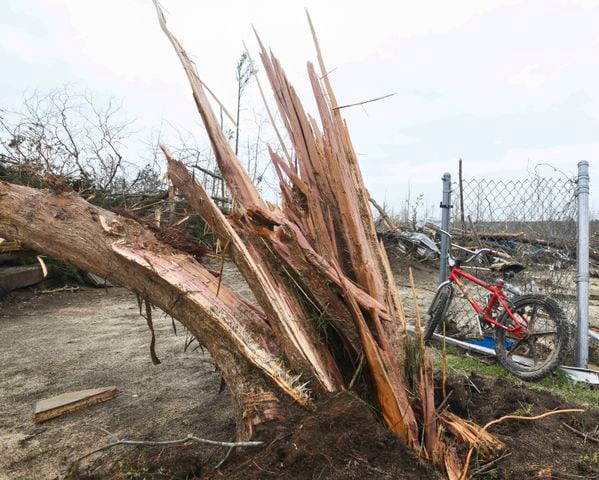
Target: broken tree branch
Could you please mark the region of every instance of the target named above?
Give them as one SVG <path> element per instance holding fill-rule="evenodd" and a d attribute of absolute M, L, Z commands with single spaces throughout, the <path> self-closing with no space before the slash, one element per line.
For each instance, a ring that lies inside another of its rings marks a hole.
<path fill-rule="evenodd" d="M 562 422 L 562 425 L 569 430 L 574 433 L 580 436 L 586 441 L 590 441 L 594 443 L 599 443 L 599 438 L 593 436 L 588 433 L 583 432 L 579 430 L 564 422 Z"/>
<path fill-rule="evenodd" d="M 53 194 L 26 187 L 0 182 L 1 209 L 0 232 L 10 232 L 10 236 L 33 249 L 66 261 L 134 291 L 177 319 L 205 345 L 219 367 L 234 395 L 237 413 L 241 419 L 245 413 L 244 402 L 254 397 L 256 387 L 268 392 L 272 389 L 262 375 L 266 374 L 269 379 L 297 402 L 304 405 L 310 402 L 308 393 L 297 384 L 297 378 L 281 363 L 281 351 L 273 341 L 272 330 L 263 314 L 245 300 L 223 285 L 216 297 L 218 280 L 191 256 L 176 251 L 156 239 L 153 234 L 135 221 L 91 205 L 73 193 Z M 253 430 L 253 414 L 241 422 L 243 435 L 247 439 Z M 270 412 L 264 419 L 276 413 L 271 404 L 279 402 L 273 394 L 264 406 L 270 405 Z M 256 425 L 262 422 L 256 418 Z"/>
<path fill-rule="evenodd" d="M 185 437 L 177 439 L 157 441 L 120 439 L 113 433 L 103 428 L 99 428 L 111 438 L 112 442 L 108 444 L 93 450 L 78 458 L 74 463 L 78 464 L 83 460 L 95 454 L 112 448 L 120 445 L 133 446 L 148 446 L 152 447 L 159 446 L 167 446 L 180 445 L 192 442 L 213 446 L 226 447 L 230 449 L 240 447 L 255 447 L 264 444 L 260 441 L 253 441 L 231 442 L 219 441 L 208 439 L 198 437 L 190 434 Z"/>
<path fill-rule="evenodd" d="M 368 100 L 367 100 L 355 103 L 343 105 L 335 107 L 333 107 L 333 110 L 338 110 L 355 106 L 358 106 L 378 101 L 379 101 L 393 96 L 397 94 L 395 92 L 393 93 L 388 94 Z"/>
<path fill-rule="evenodd" d="M 392 232 L 398 229 L 398 227 L 389 216 L 383 207 L 369 194 L 369 199 L 370 203 L 374 206 L 383 220 L 387 225 Z"/>

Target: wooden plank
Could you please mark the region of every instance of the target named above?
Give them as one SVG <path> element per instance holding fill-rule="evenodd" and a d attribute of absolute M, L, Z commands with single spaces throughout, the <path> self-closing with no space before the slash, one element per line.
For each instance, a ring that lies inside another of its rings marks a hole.
<path fill-rule="evenodd" d="M 69 392 L 50 398 L 38 401 L 35 407 L 35 421 L 39 423 L 49 420 L 70 412 L 104 402 L 113 398 L 119 392 L 115 386 L 106 387 Z"/>
<path fill-rule="evenodd" d="M 101 288 L 112 287 L 114 286 L 111 282 L 104 278 L 91 272 L 85 272 L 84 277 L 88 282 L 95 287 Z"/>
<path fill-rule="evenodd" d="M 38 264 L 33 265 L 8 267 L 0 267 L 0 289 L 6 292 L 36 284 L 43 280 L 44 276 L 41 266 Z"/>

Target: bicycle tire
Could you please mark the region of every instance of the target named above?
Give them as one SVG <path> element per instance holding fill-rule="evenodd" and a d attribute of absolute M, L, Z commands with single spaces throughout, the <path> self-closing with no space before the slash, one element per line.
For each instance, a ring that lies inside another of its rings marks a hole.
<path fill-rule="evenodd" d="M 424 330 L 424 340 L 429 341 L 445 316 L 453 297 L 454 289 L 452 283 L 448 283 L 443 285 L 438 289 L 428 310 L 429 316 L 428 322 L 426 324 Z"/>
<path fill-rule="evenodd" d="M 494 337 L 495 349 L 498 362 L 507 370 L 521 379 L 529 381 L 536 381 L 548 375 L 561 364 L 568 348 L 570 331 L 564 311 L 554 299 L 541 295 L 534 294 L 530 295 L 524 295 L 514 298 L 510 303 L 510 309 L 515 313 L 522 311 L 528 306 L 543 308 L 555 324 L 555 345 L 546 361 L 537 367 L 533 364 L 532 368 L 509 359 L 510 351 L 506 345 L 506 340 L 508 333 L 504 329 L 496 328 Z M 508 314 L 504 311 L 497 321 L 503 325 L 509 325 L 512 321 Z M 517 349 L 519 344 L 512 348 Z"/>

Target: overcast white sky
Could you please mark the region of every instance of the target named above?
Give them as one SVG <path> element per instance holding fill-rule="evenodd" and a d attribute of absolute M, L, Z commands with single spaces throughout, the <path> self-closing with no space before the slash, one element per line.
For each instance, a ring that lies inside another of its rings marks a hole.
<path fill-rule="evenodd" d="M 570 174 L 575 172 L 577 161 L 599 159 L 599 0 L 371 1 L 259 1 L 223 0 L 219 1 L 163 0 L 169 25 L 195 59 L 203 79 L 232 110 L 235 103 L 234 67 L 245 41 L 255 53 L 256 47 L 251 31 L 251 23 L 279 57 L 303 99 L 309 95 L 305 64 L 315 56 L 303 9 L 308 7 L 314 20 L 339 102 L 347 104 L 397 91 L 395 96 L 371 105 L 344 110 L 369 189 L 375 196 L 399 209 L 410 183 L 413 194 L 424 193 L 428 204 L 439 204 L 440 177 L 445 170 L 457 174 L 457 158 L 463 157 L 466 176 L 522 177 L 533 164 L 549 163 Z M 2 0 L 0 12 L 0 107 L 17 107 L 24 90 L 47 89 L 66 84 L 104 96 L 122 97 L 128 116 L 137 118 L 137 136 L 146 138 L 165 121 L 195 132 L 201 128 L 184 75 L 169 44 L 158 27 L 151 0 Z M 593 210 L 599 208 L 599 196 L 591 169 Z"/>

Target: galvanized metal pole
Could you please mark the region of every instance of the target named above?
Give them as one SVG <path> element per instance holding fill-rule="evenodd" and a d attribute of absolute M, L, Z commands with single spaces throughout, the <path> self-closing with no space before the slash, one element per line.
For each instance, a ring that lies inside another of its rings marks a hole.
<path fill-rule="evenodd" d="M 579 161 L 578 166 L 577 195 L 578 217 L 577 269 L 577 320 L 578 324 L 577 339 L 577 367 L 583 368 L 587 368 L 589 349 L 588 337 L 589 327 L 589 184 L 588 161 Z"/>
<path fill-rule="evenodd" d="M 449 231 L 449 227 L 451 203 L 451 176 L 449 173 L 445 173 L 442 178 L 443 186 L 443 191 L 442 200 L 440 206 L 442 211 L 441 228 L 446 231 Z M 442 234 L 441 237 L 440 260 L 440 269 L 439 282 L 441 283 L 448 279 L 448 262 L 449 240 L 447 236 Z"/>

